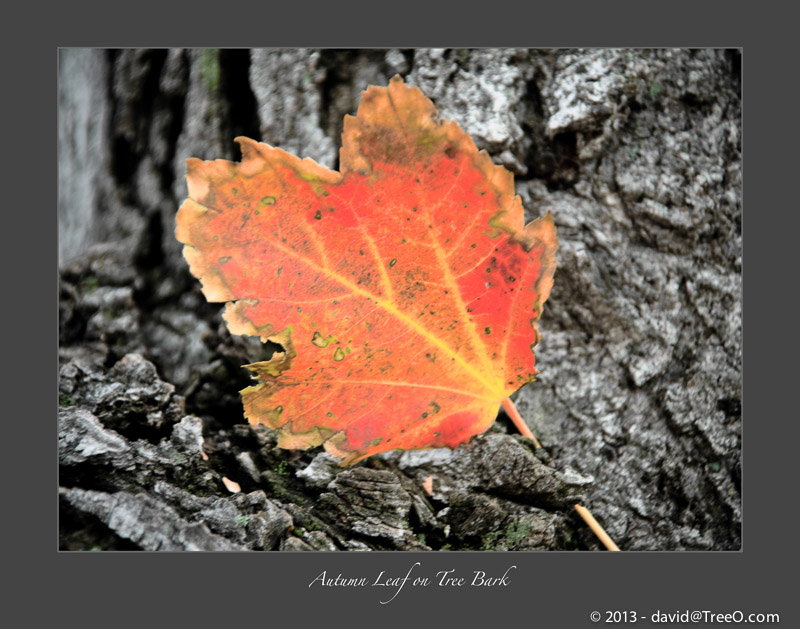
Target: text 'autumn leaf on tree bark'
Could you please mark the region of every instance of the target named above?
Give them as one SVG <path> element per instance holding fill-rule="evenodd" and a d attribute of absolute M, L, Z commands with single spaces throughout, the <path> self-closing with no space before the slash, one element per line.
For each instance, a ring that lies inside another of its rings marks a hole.
<path fill-rule="evenodd" d="M 396 448 L 455 447 L 491 426 L 502 400 L 535 377 L 533 347 L 538 339 L 536 323 L 552 286 L 557 238 L 550 214 L 524 226 L 522 202 L 514 193 L 513 175 L 491 161 L 455 123 L 440 121 L 432 102 L 396 76 L 387 88 L 370 87 L 363 93 L 357 116 L 345 116 L 340 173 L 247 138 L 239 138 L 242 162 L 187 160 L 188 197 L 177 214 L 177 239 L 185 244 L 184 254 L 208 301 L 227 302 L 224 317 L 232 334 L 257 335 L 285 348 L 267 361 L 248 365 L 258 383 L 241 391 L 248 421 L 280 429 L 280 447 L 305 448 L 321 444 L 346 465 L 376 453 Z"/>

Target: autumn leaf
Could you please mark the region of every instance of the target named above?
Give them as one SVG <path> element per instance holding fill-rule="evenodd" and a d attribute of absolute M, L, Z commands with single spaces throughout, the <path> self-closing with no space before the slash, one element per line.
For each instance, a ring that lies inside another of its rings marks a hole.
<path fill-rule="evenodd" d="M 232 334 L 255 335 L 284 347 L 267 361 L 247 365 L 258 383 L 241 391 L 248 421 L 280 429 L 279 447 L 302 449 L 322 444 L 346 466 L 382 450 L 457 446 L 489 428 L 502 400 L 535 377 L 533 347 L 538 339 L 536 323 L 552 287 L 557 239 L 550 214 L 524 226 L 522 204 L 514 192 L 513 175 L 490 160 L 454 122 L 441 122 L 432 103 L 419 90 L 394 77 L 387 88 L 371 87 L 363 93 L 357 116 L 345 116 L 339 173 L 248 138 L 239 138 L 242 162 L 187 160 L 188 197 L 177 214 L 177 239 L 185 244 L 184 254 L 208 301 L 227 302 L 224 317 Z"/>

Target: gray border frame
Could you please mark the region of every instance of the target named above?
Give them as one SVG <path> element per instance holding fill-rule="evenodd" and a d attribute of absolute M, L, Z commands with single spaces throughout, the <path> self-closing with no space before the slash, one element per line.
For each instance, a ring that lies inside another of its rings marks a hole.
<path fill-rule="evenodd" d="M 777 196 L 789 178 L 781 175 L 796 162 L 782 127 L 788 116 L 784 60 L 791 58 L 776 42 L 788 41 L 789 18 L 755 7 L 743 12 L 723 3 L 614 3 L 528 7 L 496 1 L 479 12 L 464 5 L 387 5 L 383 10 L 375 3 L 329 3 L 318 13 L 304 4 L 291 15 L 281 7 L 222 5 L 222 13 L 198 2 L 190 5 L 101 4 L 96 12 L 81 12 L 77 4 L 25 9 L 30 15 L 16 19 L 17 54 L 6 50 L 5 130 L 7 155 L 19 166 L 5 181 L 13 196 L 6 215 L 24 219 L 21 239 L 14 219 L 7 223 L 15 262 L 5 310 L 15 313 L 7 360 L 14 360 L 14 385 L 6 390 L 16 403 L 7 419 L 14 431 L 6 447 L 13 497 L 5 517 L 13 525 L 6 540 L 12 556 L 4 561 L 18 591 L 37 595 L 37 602 L 22 610 L 31 620 L 42 611 L 54 611 L 62 622 L 79 621 L 86 626 L 179 620 L 183 626 L 228 626 L 253 620 L 266 626 L 280 620 L 299 627 L 325 625 L 435 626 L 442 622 L 474 628 L 497 623 L 551 626 L 590 626 L 590 611 L 627 610 L 643 614 L 695 610 L 779 613 L 783 622 L 789 621 L 790 581 L 779 576 L 780 564 L 792 565 L 793 542 L 783 499 L 789 491 L 794 420 L 772 390 L 791 391 L 788 380 L 797 368 L 765 354 L 773 345 L 762 334 L 789 334 L 793 328 L 780 326 L 782 307 L 776 299 L 796 265 L 778 240 L 789 230 L 775 229 L 793 203 L 791 195 Z M 744 282 L 748 296 L 745 320 L 751 341 L 746 347 L 748 369 L 744 390 L 744 551 L 733 553 L 340 553 L 189 554 L 57 553 L 55 535 L 55 400 L 41 391 L 56 391 L 39 382 L 43 356 L 52 356 L 59 341 L 51 318 L 55 304 L 44 287 L 55 287 L 57 225 L 39 218 L 56 207 L 55 110 L 56 46 L 133 46 L 146 46 L 492 46 L 714 46 L 743 48 L 746 184 Z M 468 575 L 477 570 L 501 574 L 511 565 L 517 565 L 507 588 L 406 588 L 390 605 L 376 588 L 308 588 L 308 584 L 321 572 L 373 578 L 382 570 L 401 576 L 418 560 L 425 575 L 453 568 Z M 205 23 L 193 25 L 192 12 Z"/>

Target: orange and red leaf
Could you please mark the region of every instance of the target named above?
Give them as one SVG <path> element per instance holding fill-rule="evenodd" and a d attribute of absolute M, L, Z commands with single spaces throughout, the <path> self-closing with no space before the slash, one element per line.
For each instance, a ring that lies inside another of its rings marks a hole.
<path fill-rule="evenodd" d="M 224 316 L 232 333 L 254 335 L 284 346 L 269 361 L 248 365 L 258 383 L 241 391 L 248 420 L 281 430 L 281 447 L 304 448 L 322 444 L 346 465 L 381 451 L 458 445 L 491 426 L 502 400 L 535 377 L 533 346 L 539 338 L 535 323 L 552 286 L 557 238 L 550 214 L 524 226 L 522 202 L 514 193 L 513 175 L 496 164 L 454 122 L 441 122 L 431 101 L 396 76 L 387 88 L 370 87 L 363 95 L 357 116 L 345 118 L 339 173 L 248 138 L 239 138 L 242 162 L 187 160 L 189 197 L 178 212 L 176 237 L 185 244 L 184 254 L 209 301 L 228 301 Z"/>

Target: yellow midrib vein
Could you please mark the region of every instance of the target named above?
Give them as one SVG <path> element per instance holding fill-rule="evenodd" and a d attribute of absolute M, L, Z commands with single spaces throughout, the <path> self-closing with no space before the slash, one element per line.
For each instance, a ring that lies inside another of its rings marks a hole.
<path fill-rule="evenodd" d="M 463 301 L 459 287 L 452 273 L 445 253 L 438 242 L 434 242 L 433 247 L 437 261 L 450 294 L 452 294 L 454 299 L 458 298 L 462 307 L 457 309 L 457 316 L 463 328 L 467 330 L 476 355 L 480 358 L 484 368 L 488 373 L 492 373 L 493 367 L 486 348 L 477 332 L 474 324 L 465 318 L 466 306 Z M 426 207 L 426 214 L 430 223 L 434 223 L 432 210 Z M 439 206 L 455 186 L 455 180 L 453 185 L 439 201 Z"/>
<path fill-rule="evenodd" d="M 285 254 L 291 256 L 315 270 L 326 275 L 352 291 L 370 300 L 417 332 L 431 343 L 440 348 L 450 356 L 467 372 L 471 375 L 495 396 L 499 401 L 506 395 L 502 389 L 496 389 L 486 382 L 481 373 L 476 370 L 447 344 L 416 321 L 401 311 L 390 301 L 381 298 L 363 289 L 358 285 L 339 275 L 318 265 L 314 262 L 300 256 L 292 249 L 276 242 L 269 243 Z"/>

